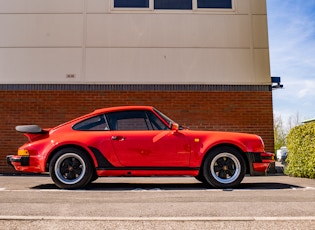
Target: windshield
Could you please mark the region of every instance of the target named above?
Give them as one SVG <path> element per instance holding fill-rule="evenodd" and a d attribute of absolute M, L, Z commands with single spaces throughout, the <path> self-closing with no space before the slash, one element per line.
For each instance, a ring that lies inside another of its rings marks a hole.
<path fill-rule="evenodd" d="M 170 128 L 171 124 L 172 123 L 176 123 L 174 121 L 161 112 L 154 108 L 154 111 L 160 115 L 158 116 L 161 116 L 164 120 L 165 121 L 166 121 Z"/>
<path fill-rule="evenodd" d="M 171 130 L 172 123 L 173 124 L 175 124 L 173 123 L 178 124 L 171 119 L 161 112 L 154 108 L 154 110 L 157 114 L 158 112 L 158 115 L 162 117 L 162 118 L 168 125 Z M 179 125 L 179 130 L 190 129 L 181 125 Z"/>

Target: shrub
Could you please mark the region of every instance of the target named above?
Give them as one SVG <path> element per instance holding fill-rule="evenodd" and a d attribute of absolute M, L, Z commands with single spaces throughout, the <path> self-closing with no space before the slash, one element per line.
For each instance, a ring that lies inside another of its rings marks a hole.
<path fill-rule="evenodd" d="M 287 161 L 288 164 L 285 170 L 285 173 L 291 176 L 311 178 L 315 178 L 315 122 L 311 122 L 313 123 L 309 123 L 302 125 L 298 126 L 290 130 L 290 133 L 288 134 L 287 141 L 288 154 Z"/>

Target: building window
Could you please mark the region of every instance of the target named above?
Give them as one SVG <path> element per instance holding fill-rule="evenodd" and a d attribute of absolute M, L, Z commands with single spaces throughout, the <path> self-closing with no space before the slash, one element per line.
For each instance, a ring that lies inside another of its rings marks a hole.
<path fill-rule="evenodd" d="M 204 9 L 211 8 L 216 8 L 231 9 L 232 7 L 232 0 L 197 0 L 197 8 L 206 8 Z"/>
<path fill-rule="evenodd" d="M 149 8 L 149 0 L 114 0 L 114 7 L 117 8 Z"/>
<path fill-rule="evenodd" d="M 155 0 L 154 3 L 154 9 L 172 10 L 192 10 L 192 0 Z"/>
<path fill-rule="evenodd" d="M 232 0 L 111 0 L 112 2 L 113 9 L 126 10 L 181 10 L 214 9 L 233 9 L 232 4 L 233 6 Z"/>

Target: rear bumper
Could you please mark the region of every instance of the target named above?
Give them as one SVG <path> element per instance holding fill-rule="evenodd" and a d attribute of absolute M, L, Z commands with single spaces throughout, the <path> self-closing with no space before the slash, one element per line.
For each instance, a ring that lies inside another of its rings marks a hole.
<path fill-rule="evenodd" d="M 29 156 L 10 155 L 7 155 L 6 158 L 7 163 L 11 166 L 16 170 L 21 172 L 40 173 L 45 172 L 41 169 L 40 164 L 38 164 L 38 159 L 33 158 Z"/>
<path fill-rule="evenodd" d="M 29 156 L 21 156 L 11 155 L 7 155 L 6 158 L 7 163 L 11 166 L 15 168 L 15 166 L 29 166 L 29 162 L 30 160 Z"/>
<path fill-rule="evenodd" d="M 259 153 L 249 153 L 247 154 L 249 162 L 250 171 L 250 175 L 253 176 L 255 176 L 266 175 L 268 170 L 275 161 L 274 158 L 274 154 L 272 153 L 263 152 Z"/>

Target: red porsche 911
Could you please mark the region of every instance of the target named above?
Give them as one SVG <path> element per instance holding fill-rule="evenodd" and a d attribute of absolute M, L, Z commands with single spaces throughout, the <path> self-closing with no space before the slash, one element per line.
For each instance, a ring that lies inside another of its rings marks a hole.
<path fill-rule="evenodd" d="M 27 136 L 28 142 L 18 149 L 17 155 L 7 155 L 7 162 L 18 171 L 40 173 L 50 173 L 51 178 L 58 187 L 66 189 L 76 189 L 84 187 L 101 176 L 192 176 L 206 184 L 216 188 L 234 187 L 240 184 L 246 173 L 253 175 L 265 175 L 270 163 L 274 162 L 274 154 L 265 152 L 263 140 L 257 135 L 241 133 L 209 131 L 196 131 L 184 129 L 155 108 L 148 106 L 122 106 L 96 110 L 93 112 L 50 129 L 43 129 L 36 125 L 27 125 L 17 126 L 16 130 Z"/>

